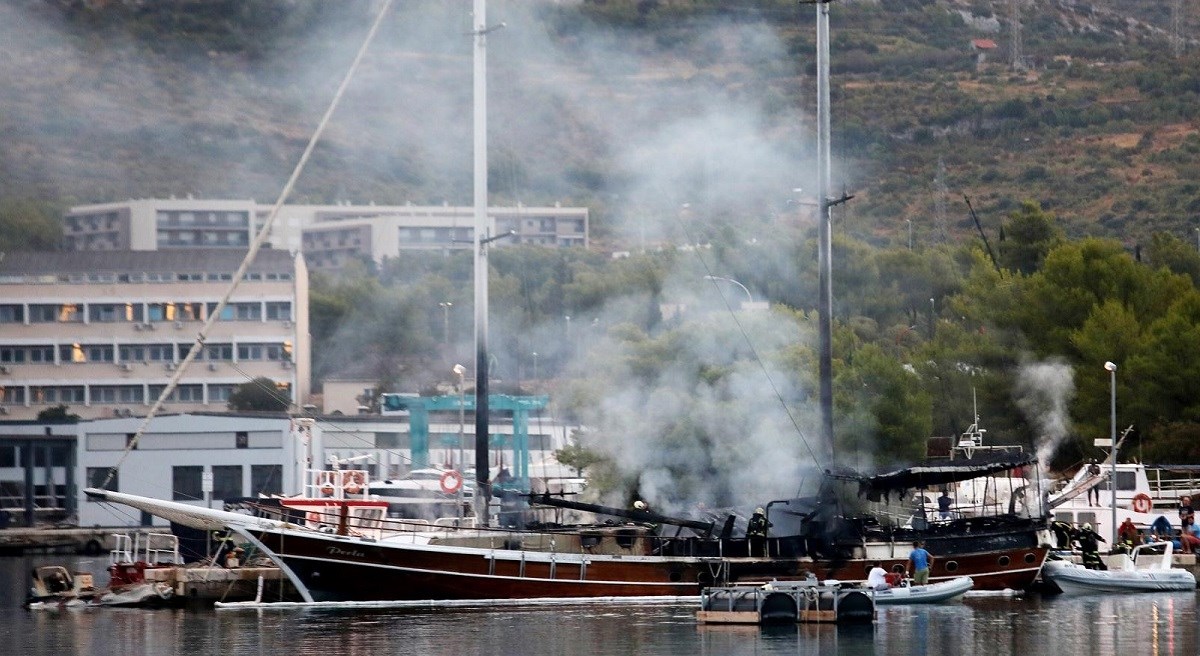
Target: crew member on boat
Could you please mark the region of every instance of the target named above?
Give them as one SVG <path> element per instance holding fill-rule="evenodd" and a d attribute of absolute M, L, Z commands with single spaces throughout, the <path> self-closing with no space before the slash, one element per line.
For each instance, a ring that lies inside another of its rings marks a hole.
<path fill-rule="evenodd" d="M 1051 523 L 1050 528 L 1055 538 L 1057 550 L 1070 550 L 1072 547 L 1072 542 L 1074 538 L 1075 528 L 1069 523 L 1058 520 Z"/>
<path fill-rule="evenodd" d="M 924 549 L 924 541 L 915 541 L 908 560 L 912 570 L 913 585 L 925 585 L 929 583 L 930 570 L 934 559 L 930 552 Z"/>
<path fill-rule="evenodd" d="M 866 585 L 872 590 L 881 591 L 891 588 L 887 580 L 887 571 L 883 568 L 881 563 L 877 561 L 873 564 L 871 569 L 868 574 Z"/>
<path fill-rule="evenodd" d="M 1085 523 L 1080 529 L 1078 535 L 1078 540 L 1082 554 L 1082 563 L 1085 568 L 1096 570 L 1107 570 L 1107 567 L 1100 557 L 1098 542 L 1105 542 L 1104 538 L 1092 530 L 1091 523 Z"/>
<path fill-rule="evenodd" d="M 773 526 L 767 519 L 763 507 L 758 507 L 754 512 L 748 523 L 747 534 L 749 545 L 749 556 L 766 556 L 765 550 L 766 540 L 769 528 Z"/>

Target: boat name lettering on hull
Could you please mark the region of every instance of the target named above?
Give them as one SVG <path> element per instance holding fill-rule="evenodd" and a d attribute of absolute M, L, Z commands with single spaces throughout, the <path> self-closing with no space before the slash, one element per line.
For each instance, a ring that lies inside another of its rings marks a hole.
<path fill-rule="evenodd" d="M 361 558 L 365 557 L 365 553 L 357 550 L 346 550 L 335 546 L 327 547 L 328 554 L 332 556 L 344 556 L 357 558 Z"/>

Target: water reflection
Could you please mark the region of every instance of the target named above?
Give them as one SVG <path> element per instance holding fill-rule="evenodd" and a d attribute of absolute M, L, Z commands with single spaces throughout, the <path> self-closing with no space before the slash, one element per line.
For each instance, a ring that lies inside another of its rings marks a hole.
<path fill-rule="evenodd" d="M 1147 654 L 1151 656 L 1189 656 L 1199 653 L 1196 593 L 1030 598 L 971 597 L 950 605 L 879 608 L 874 624 L 863 626 L 801 624 L 777 627 L 697 625 L 694 605 L 644 606 L 560 605 L 556 606 L 455 609 L 354 609 L 180 610 L 96 609 L 73 611 L 25 611 L 19 606 L 27 591 L 30 568 L 51 560 L 0 559 L 0 632 L 8 641 L 2 652 L 36 656 L 65 656 L 101 654 L 220 654 L 224 656 L 337 654 L 341 656 L 376 656 L 387 654 L 603 655 L 608 654 L 723 656 L 729 654 L 781 655 L 876 654 L 912 656 L 1009 656 L 1091 654 Z"/>

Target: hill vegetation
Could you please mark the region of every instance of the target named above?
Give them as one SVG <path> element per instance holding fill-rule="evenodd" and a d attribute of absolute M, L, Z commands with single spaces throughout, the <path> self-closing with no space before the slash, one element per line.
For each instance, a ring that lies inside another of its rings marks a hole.
<path fill-rule="evenodd" d="M 1022 10 L 1021 58 L 1015 62 L 1007 2 L 979 0 L 842 1 L 832 5 L 835 181 L 855 198 L 835 214 L 835 380 L 840 452 L 887 461 L 918 458 L 927 435 L 954 435 L 972 422 L 974 395 L 992 440 L 1047 450 L 1061 466 L 1091 455 L 1091 439 L 1109 434 L 1107 359 L 1118 364 L 1119 421 L 1136 426 L 1138 455 L 1146 459 L 1200 461 L 1196 451 L 1200 256 L 1190 243 L 1200 232 L 1200 68 L 1193 16 L 1181 16 L 1176 37 L 1167 0 L 1045 2 Z M 489 16 L 508 25 L 489 38 L 492 203 L 582 203 L 592 208 L 597 252 L 495 249 L 492 254 L 493 354 L 505 385 L 537 391 L 555 377 L 558 411 L 597 429 L 587 445 L 614 458 L 634 442 L 678 458 L 647 465 L 687 482 L 679 463 L 741 458 L 729 440 L 764 454 L 812 426 L 815 247 L 803 187 L 812 188 L 813 8 L 782 0 L 594 0 L 560 3 L 490 2 Z M 303 0 L 134 2 L 22 1 L 0 7 L 0 108 L 0 248 L 54 248 L 57 214 L 68 204 L 167 195 L 274 198 L 361 40 L 377 3 Z M 470 3 L 398 3 L 291 202 L 470 203 Z M 409 390 L 447 381 L 450 363 L 470 358 L 470 262 L 462 256 L 419 255 L 314 278 L 312 310 L 317 378 L 356 368 L 386 388 Z M 740 291 L 720 279 L 737 281 L 772 311 L 736 313 Z M 978 231 L 963 197 L 979 212 Z"/>

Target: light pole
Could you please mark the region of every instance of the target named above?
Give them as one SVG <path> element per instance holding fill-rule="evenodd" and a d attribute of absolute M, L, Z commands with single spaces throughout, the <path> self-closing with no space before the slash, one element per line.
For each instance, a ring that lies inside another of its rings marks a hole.
<path fill-rule="evenodd" d="M 1109 485 L 1112 514 L 1112 532 L 1110 545 L 1116 546 L 1117 542 L 1117 514 L 1115 470 L 1117 452 L 1116 429 L 1116 384 L 1115 373 L 1118 365 L 1110 361 L 1106 361 L 1104 367 L 1110 374 L 1110 480 Z"/>
<path fill-rule="evenodd" d="M 538 378 L 538 353 L 535 351 L 531 354 L 533 358 L 533 380 L 535 381 L 535 385 Z"/>
<path fill-rule="evenodd" d="M 464 377 L 466 369 L 462 364 L 455 364 L 452 370 L 457 378 L 457 383 L 459 394 L 459 419 L 458 448 L 459 452 L 458 465 L 461 475 L 465 469 L 464 464 L 465 453 L 464 448 L 465 402 Z M 465 479 L 460 483 L 457 495 L 457 500 L 458 514 L 460 518 L 463 516 L 463 504 L 462 500 L 463 490 L 465 483 Z"/>
<path fill-rule="evenodd" d="M 723 281 L 731 283 L 741 288 L 747 295 L 749 303 L 753 304 L 754 300 L 752 294 L 746 286 L 736 280 L 726 277 L 707 275 L 703 279 L 713 281 Z"/>
<path fill-rule="evenodd" d="M 443 302 L 439 302 L 439 306 L 443 309 L 443 341 L 444 347 L 448 349 L 449 345 L 449 326 L 448 313 L 453 304 L 452 302 L 447 301 Z"/>

